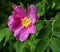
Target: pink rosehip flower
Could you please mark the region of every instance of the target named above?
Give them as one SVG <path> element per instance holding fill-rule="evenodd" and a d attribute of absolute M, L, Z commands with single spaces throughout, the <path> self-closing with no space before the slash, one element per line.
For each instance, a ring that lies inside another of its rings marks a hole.
<path fill-rule="evenodd" d="M 12 5 L 14 6 L 11 8 L 15 9 L 12 11 L 12 16 L 11 14 L 8 18 L 8 26 L 11 32 L 14 32 L 14 35 L 18 40 L 23 41 L 24 41 L 28 38 L 29 34 L 30 34 L 33 33 L 31 34 L 35 33 L 36 29 L 35 25 L 34 25 L 36 21 L 40 15 L 38 14 L 36 14 L 37 9 L 34 5 L 30 5 L 28 8 L 28 9 L 27 13 L 23 6 Z"/>

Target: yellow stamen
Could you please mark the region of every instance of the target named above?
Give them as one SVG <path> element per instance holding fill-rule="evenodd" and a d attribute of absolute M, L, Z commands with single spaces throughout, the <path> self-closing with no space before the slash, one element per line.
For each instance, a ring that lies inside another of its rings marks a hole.
<path fill-rule="evenodd" d="M 31 22 L 30 18 L 26 17 L 23 19 L 22 20 L 22 24 L 24 27 L 28 27 L 29 26 Z"/>

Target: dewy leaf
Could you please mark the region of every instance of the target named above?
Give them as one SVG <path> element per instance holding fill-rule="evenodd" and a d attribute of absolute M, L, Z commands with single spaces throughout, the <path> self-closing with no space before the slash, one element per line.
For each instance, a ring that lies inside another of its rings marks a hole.
<path fill-rule="evenodd" d="M 9 35 L 8 28 L 5 28 L 0 30 L 0 42 L 3 40 L 4 37 L 7 35 L 7 36 Z M 8 34 L 8 35 L 7 34 Z"/>

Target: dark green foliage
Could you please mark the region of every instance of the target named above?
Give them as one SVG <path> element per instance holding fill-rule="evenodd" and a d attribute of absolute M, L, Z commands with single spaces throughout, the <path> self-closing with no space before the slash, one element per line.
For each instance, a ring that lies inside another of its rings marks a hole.
<path fill-rule="evenodd" d="M 60 52 L 60 0 L 0 0 L 0 52 Z M 36 33 L 29 36 L 29 37 L 26 41 L 22 42 L 21 43 L 18 39 L 17 41 L 16 38 L 12 35 L 14 34 L 10 32 L 8 27 L 7 24 L 8 16 L 11 15 L 11 11 L 13 10 L 12 7 L 13 4 L 17 4 L 18 5 L 23 4 L 26 9 L 27 9 L 30 4 L 34 4 L 38 9 L 37 13 L 41 14 L 40 15 L 40 16 L 39 20 L 35 23 L 36 27 Z"/>

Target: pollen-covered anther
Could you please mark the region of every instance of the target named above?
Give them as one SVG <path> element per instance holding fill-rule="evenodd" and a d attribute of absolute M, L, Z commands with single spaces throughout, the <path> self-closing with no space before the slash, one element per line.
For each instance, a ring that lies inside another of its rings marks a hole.
<path fill-rule="evenodd" d="M 29 26 L 31 22 L 30 18 L 26 17 L 23 19 L 22 20 L 22 24 L 24 27 L 28 27 Z"/>

